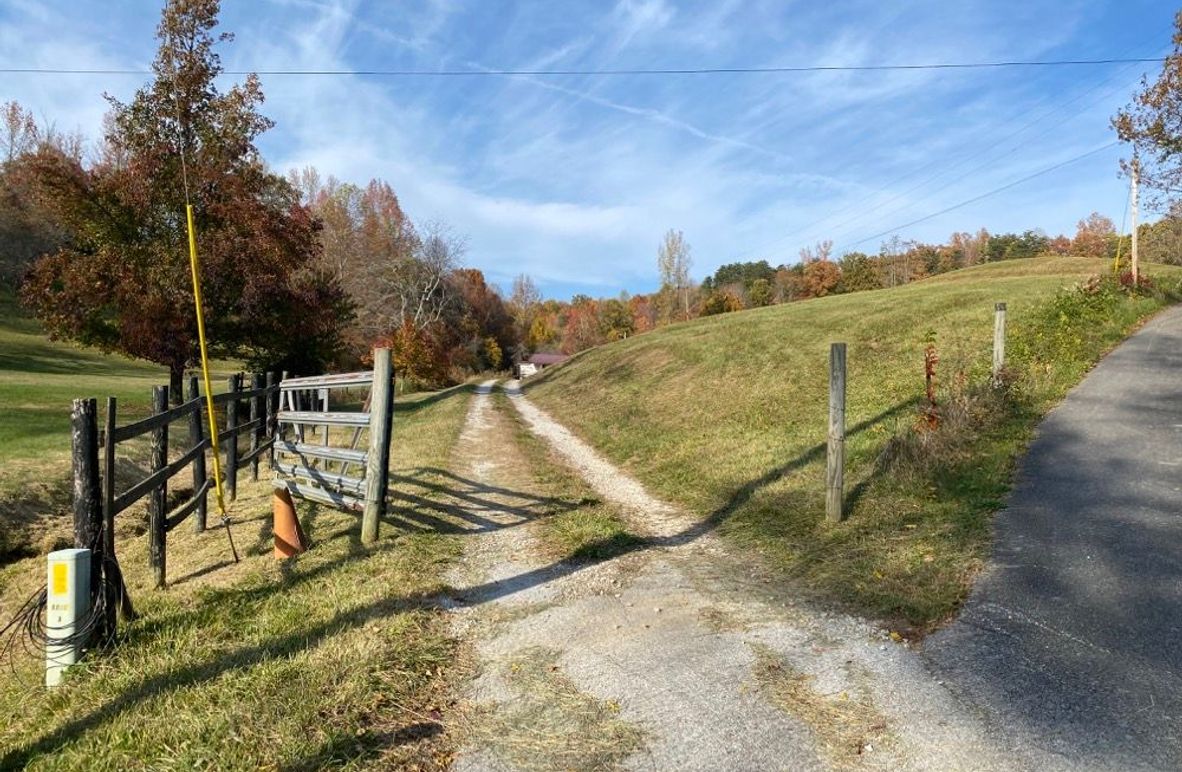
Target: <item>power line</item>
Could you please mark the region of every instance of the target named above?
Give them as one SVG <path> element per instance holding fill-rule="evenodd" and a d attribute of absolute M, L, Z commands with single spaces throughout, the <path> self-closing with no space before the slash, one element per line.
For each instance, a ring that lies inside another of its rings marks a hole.
<path fill-rule="evenodd" d="M 908 194 L 925 188 L 924 199 L 928 199 L 967 178 L 989 168 L 1002 159 L 1013 154 L 1034 141 L 1062 128 L 1063 122 L 1052 125 L 1021 141 L 1002 154 L 989 158 L 935 187 L 927 187 L 951 171 L 962 167 L 969 162 L 985 155 L 1016 137 L 1046 118 L 1106 85 L 1115 78 L 1109 78 L 1101 83 L 1042 115 L 1037 119 L 1028 123 L 1016 132 L 969 156 L 947 166 L 907 189 L 832 227 L 835 241 L 847 237 L 858 228 L 847 228 L 868 214 L 903 199 Z M 891 207 L 884 215 L 878 215 L 880 220 L 904 211 L 908 205 Z M 1118 86 L 1104 94 L 1101 100 L 1122 90 L 1126 86 Z"/>
<path fill-rule="evenodd" d="M 1130 65 L 1064 102 L 1050 107 L 1015 131 L 964 158 L 951 164 L 945 159 L 936 159 L 917 169 L 912 170 L 876 191 L 875 196 L 888 191 L 897 184 L 915 178 L 932 169 L 939 168 L 935 173 L 924 178 L 922 182 L 892 196 L 884 201 L 872 204 L 872 197 L 857 201 L 841 208 L 818 221 L 808 223 L 744 253 L 748 256 L 781 244 L 792 238 L 807 233 L 817 233 L 824 237 L 821 226 L 851 212 L 858 212 L 852 219 L 845 219 L 835 226 L 824 226 L 830 230 L 839 232 L 838 238 L 844 235 L 840 232 L 856 221 L 863 219 L 869 214 L 902 199 L 908 194 L 942 177 L 950 171 L 959 168 L 1017 137 L 1047 118 L 1109 84 L 1133 67 Z M 986 163 L 960 175 L 952 181 L 941 186 L 939 191 L 989 165 Z M 1056 129 L 1052 127 L 1024 141 L 1027 143 Z M 1005 155 L 1011 154 L 1022 146 L 1018 144 Z M 1039 103 L 1044 103 L 1049 100 L 1045 96 Z"/>
<path fill-rule="evenodd" d="M 1079 66 L 1165 62 L 1165 57 L 1056 60 L 1019 60 L 984 62 L 959 62 L 863 65 L 821 65 L 754 67 L 579 69 L 528 70 L 524 69 L 442 70 L 330 70 L 304 69 L 258 70 L 224 70 L 222 74 L 240 76 L 252 74 L 274 76 L 366 76 L 389 77 L 426 77 L 593 76 L 696 75 L 734 74 L 779 74 L 825 72 L 858 72 L 992 69 L 1007 68 Z M 0 69 L 1 74 L 61 75 L 151 75 L 153 71 L 142 69 L 117 69 L 10 67 Z"/>
<path fill-rule="evenodd" d="M 1120 141 L 1114 141 L 1026 176 L 1017 180 L 936 212 L 845 245 L 843 250 L 876 240 L 895 232 L 930 220 L 977 202 L 1001 192 L 1012 188 L 1036 178 L 1050 173 L 1091 156 L 1095 155 L 1118 145 Z"/>

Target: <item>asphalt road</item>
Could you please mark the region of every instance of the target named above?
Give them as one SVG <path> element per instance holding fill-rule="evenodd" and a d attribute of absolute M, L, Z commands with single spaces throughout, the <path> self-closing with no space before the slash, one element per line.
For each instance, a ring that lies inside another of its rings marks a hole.
<path fill-rule="evenodd" d="M 1182 769 L 1182 307 L 1165 311 L 1106 358 L 1041 425 L 1020 470 L 1009 503 L 997 519 L 993 558 L 957 622 L 928 640 L 923 652 L 933 672 L 1010 743 L 1019 757 L 1023 749 L 1051 753 L 1072 769 Z"/>

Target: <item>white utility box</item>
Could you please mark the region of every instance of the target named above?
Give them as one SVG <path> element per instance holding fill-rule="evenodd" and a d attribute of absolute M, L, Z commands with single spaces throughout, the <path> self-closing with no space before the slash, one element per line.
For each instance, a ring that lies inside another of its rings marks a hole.
<path fill-rule="evenodd" d="M 68 640 L 76 633 L 79 623 L 85 619 L 90 607 L 91 550 L 85 549 L 64 549 L 48 554 L 46 620 L 48 642 L 46 646 L 46 686 L 53 687 L 61 683 L 63 671 L 78 660 L 83 642 Z"/>

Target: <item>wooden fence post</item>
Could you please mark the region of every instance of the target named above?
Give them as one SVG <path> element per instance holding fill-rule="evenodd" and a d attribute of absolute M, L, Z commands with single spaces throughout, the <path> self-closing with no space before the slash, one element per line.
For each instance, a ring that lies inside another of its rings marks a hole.
<path fill-rule="evenodd" d="M 827 451 L 826 506 L 827 519 L 832 522 L 838 522 L 844 519 L 843 504 L 844 443 L 845 429 L 846 375 L 846 343 L 832 343 L 830 353 L 829 392 L 829 417 Z"/>
<path fill-rule="evenodd" d="M 268 453 L 268 470 L 274 470 L 275 458 L 274 444 L 276 423 L 276 410 L 278 391 L 273 389 L 276 385 L 276 375 L 275 371 L 268 371 L 265 378 L 265 385 L 268 391 L 265 397 L 265 430 L 264 434 L 265 440 L 272 441 L 271 449 Z"/>
<path fill-rule="evenodd" d="M 251 478 L 253 482 L 258 482 L 259 462 L 258 457 L 255 453 L 262 443 L 263 426 L 260 421 L 263 417 L 263 396 L 257 392 L 263 388 L 263 374 L 254 372 L 251 377 L 251 390 L 254 394 L 249 401 L 249 420 L 253 423 L 260 422 L 250 430 L 250 450 L 252 454 L 251 469 Z"/>
<path fill-rule="evenodd" d="M 370 406 L 369 443 L 366 473 L 366 492 L 362 523 L 362 541 L 369 544 L 377 540 L 379 520 L 386 514 L 390 437 L 392 422 L 393 395 L 391 387 L 392 369 L 390 350 L 386 348 L 374 349 L 374 364 Z"/>
<path fill-rule="evenodd" d="M 73 502 L 74 528 L 74 547 L 92 550 L 91 562 L 90 601 L 92 608 L 101 585 L 102 565 L 101 559 L 102 505 L 98 453 L 97 399 L 78 399 L 73 401 L 71 418 L 72 430 Z"/>
<path fill-rule="evenodd" d="M 190 446 L 194 447 L 204 440 L 203 406 L 199 403 L 194 409 L 190 416 L 189 434 Z M 201 453 L 196 456 L 193 463 L 193 479 L 194 493 L 200 492 L 207 479 L 205 454 Z M 202 493 L 194 513 L 196 533 L 202 533 L 206 529 L 208 493 Z M 199 399 L 200 395 L 197 376 L 191 376 L 188 384 L 187 401 Z"/>
<path fill-rule="evenodd" d="M 992 378 L 994 386 L 1001 385 L 1001 374 L 1005 364 L 1005 338 L 1006 316 L 1006 303 L 999 302 L 995 304 L 995 317 L 992 366 Z"/>
<path fill-rule="evenodd" d="M 226 430 L 228 435 L 225 444 L 225 481 L 226 493 L 229 502 L 236 500 L 236 487 L 238 460 L 238 394 L 241 390 L 242 374 L 235 374 L 228 379 L 229 390 L 232 396 L 226 404 Z"/>
<path fill-rule="evenodd" d="M 115 554 L 114 531 L 115 463 L 115 444 L 114 435 L 117 418 L 117 399 L 110 395 L 107 399 L 104 426 L 102 472 L 101 480 L 103 503 L 103 534 L 101 548 L 97 555 L 93 554 L 91 560 L 103 563 L 109 558 L 114 559 Z M 113 582 L 109 581 L 104 584 L 106 591 L 106 601 L 104 618 L 97 631 L 98 640 L 105 643 L 115 637 L 119 599 L 117 595 L 119 589 L 113 586 Z M 106 575 L 105 565 L 103 571 Z"/>
<path fill-rule="evenodd" d="M 156 587 L 163 588 L 166 582 L 166 538 L 165 521 L 167 513 L 167 482 L 165 481 L 149 494 L 148 502 L 149 518 L 149 552 L 150 564 L 154 570 Z M 168 466 L 168 424 L 165 423 L 151 431 L 150 475 Z M 155 386 L 152 392 L 153 414 L 165 413 L 168 409 L 168 394 L 169 390 L 167 386 Z"/>

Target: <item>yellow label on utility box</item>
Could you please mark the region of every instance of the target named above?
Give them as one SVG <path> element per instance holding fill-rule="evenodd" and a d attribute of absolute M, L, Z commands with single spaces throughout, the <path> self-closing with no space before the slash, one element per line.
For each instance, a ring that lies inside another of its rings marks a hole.
<path fill-rule="evenodd" d="M 69 570 L 69 564 L 62 562 L 52 565 L 52 583 L 51 592 L 55 595 L 63 595 L 68 592 Z"/>

